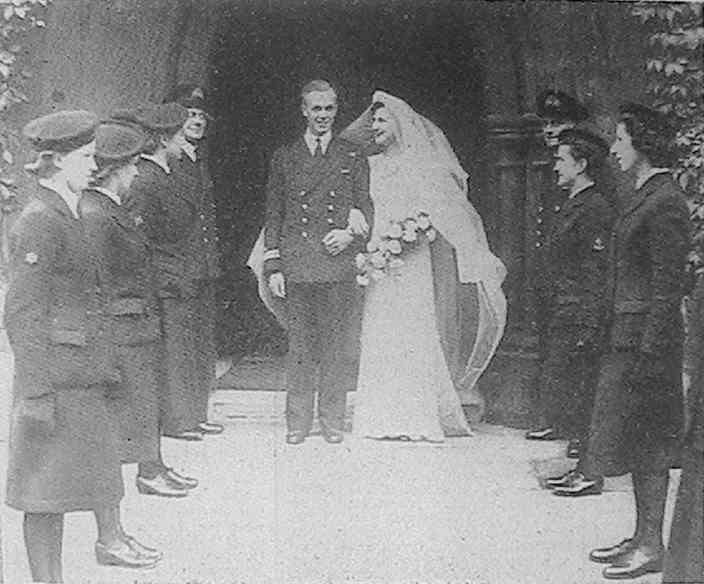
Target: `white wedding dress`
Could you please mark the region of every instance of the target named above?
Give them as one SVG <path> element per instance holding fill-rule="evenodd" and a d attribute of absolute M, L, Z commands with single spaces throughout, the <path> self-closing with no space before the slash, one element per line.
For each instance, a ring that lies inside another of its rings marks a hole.
<path fill-rule="evenodd" d="M 420 244 L 403 258 L 404 263 L 385 279 L 372 282 L 367 288 L 363 315 L 360 365 L 354 415 L 354 433 L 360 437 L 383 438 L 406 438 L 412 440 L 442 441 L 445 435 L 469 435 L 469 429 L 443 353 L 436 320 L 433 278 L 430 248 L 426 238 L 422 236 Z M 373 238 L 386 228 L 390 220 L 401 220 L 415 215 L 414 202 L 403 187 L 408 177 L 400 166 L 383 154 L 370 158 L 371 194 L 375 209 Z"/>
<path fill-rule="evenodd" d="M 423 210 L 440 236 L 434 244 L 422 236 L 419 244 L 402 255 L 403 264 L 390 270 L 386 278 L 372 281 L 367 288 L 362 323 L 360 363 L 352 431 L 357 437 L 442 441 L 445 436 L 468 436 L 471 432 L 464 415 L 458 391 L 471 403 L 483 407 L 483 401 L 476 389 L 476 382 L 491 360 L 503 333 L 506 316 L 506 302 L 501 287 L 506 272 L 502 262 L 490 252 L 480 217 L 467 198 L 467 177 L 442 131 L 403 101 L 386 93 L 376 91 L 372 103 L 381 102 L 396 120 L 396 147 L 370 158 L 370 191 L 374 205 L 373 243 L 381 237 L 391 221 L 401 221 Z M 373 111 L 371 107 L 347 129 L 349 135 L 365 135 Z M 472 332 L 469 337 L 458 334 L 468 322 Z M 470 289 L 474 303 L 466 303 Z"/>

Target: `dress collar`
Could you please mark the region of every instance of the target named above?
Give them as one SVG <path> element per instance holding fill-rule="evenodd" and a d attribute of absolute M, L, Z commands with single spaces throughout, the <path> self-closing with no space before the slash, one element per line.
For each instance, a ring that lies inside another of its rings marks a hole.
<path fill-rule="evenodd" d="M 670 168 L 661 168 L 657 167 L 655 168 L 651 168 L 648 172 L 643 175 L 639 176 L 636 181 L 635 188 L 636 190 L 640 190 L 646 182 L 654 176 L 658 174 L 662 174 L 671 172 Z"/>
<path fill-rule="evenodd" d="M 146 160 L 148 160 L 152 162 L 158 166 L 167 174 L 171 174 L 171 170 L 168 164 L 157 158 L 152 155 L 146 154 L 142 154 L 141 157 Z"/>
<path fill-rule="evenodd" d="M 197 162 L 197 146 L 188 141 L 184 141 L 181 146 L 183 151 L 189 159 L 193 162 Z"/>
<path fill-rule="evenodd" d="M 44 188 L 51 191 L 59 196 L 65 205 L 60 206 L 63 211 L 67 208 L 70 212 L 70 213 L 74 218 L 79 219 L 79 215 L 77 210 L 79 197 L 66 186 L 57 184 L 49 178 L 39 178 L 38 183 Z"/>
<path fill-rule="evenodd" d="M 97 186 L 91 189 L 106 196 L 118 205 L 121 205 L 121 198 L 118 194 L 103 187 Z"/>
<path fill-rule="evenodd" d="M 320 138 L 321 147 L 323 154 L 326 154 L 329 145 L 332 139 L 332 133 L 333 132 L 329 131 L 324 134 L 320 136 L 314 136 L 310 129 L 306 129 L 306 131 L 304 135 L 304 139 L 311 155 L 314 155 L 317 145 L 317 139 Z"/>
<path fill-rule="evenodd" d="M 577 195 L 594 186 L 595 185 L 594 181 L 590 181 L 584 184 L 576 190 L 570 193 L 568 198 L 570 199 L 574 199 Z"/>

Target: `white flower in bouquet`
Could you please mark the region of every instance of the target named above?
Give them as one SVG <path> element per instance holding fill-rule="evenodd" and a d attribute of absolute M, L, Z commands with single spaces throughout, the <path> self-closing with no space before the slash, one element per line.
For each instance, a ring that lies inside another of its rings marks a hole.
<path fill-rule="evenodd" d="M 389 267 L 393 269 L 399 268 L 403 266 L 404 262 L 401 258 L 395 257 L 389 260 Z"/>
<path fill-rule="evenodd" d="M 426 231 L 426 235 L 429 241 L 430 242 L 436 241 L 435 240 L 437 236 L 437 230 L 431 227 Z"/>
<path fill-rule="evenodd" d="M 403 231 L 401 225 L 397 222 L 391 222 L 385 234 L 385 236 L 391 239 L 397 239 L 401 238 Z"/>
<path fill-rule="evenodd" d="M 366 251 L 370 253 L 375 252 L 378 248 L 378 244 L 379 242 L 375 240 L 370 240 L 366 245 Z"/>
<path fill-rule="evenodd" d="M 365 254 L 360 252 L 355 257 L 355 263 L 358 270 L 363 270 L 366 264 L 367 260 L 367 259 Z"/>
<path fill-rule="evenodd" d="M 417 223 L 419 228 L 426 231 L 431 227 L 430 219 L 428 215 L 424 213 L 420 212 L 418 215 Z"/>
<path fill-rule="evenodd" d="M 371 276 L 375 281 L 379 281 L 384 279 L 386 277 L 386 273 L 382 270 L 378 270 L 376 269 L 371 272 Z"/>
<path fill-rule="evenodd" d="M 386 264 L 386 260 L 383 254 L 378 251 L 376 251 L 371 254 L 370 259 L 372 266 L 377 269 L 383 269 Z"/>
<path fill-rule="evenodd" d="M 404 230 L 403 235 L 402 237 L 403 241 L 410 243 L 417 241 L 417 232 L 414 230 Z"/>
<path fill-rule="evenodd" d="M 357 284 L 364 287 L 368 286 L 370 283 L 370 278 L 365 274 L 358 274 L 356 277 Z"/>
<path fill-rule="evenodd" d="M 397 255 L 402 253 L 402 246 L 399 240 L 397 239 L 393 239 L 388 242 L 388 249 L 390 253 Z"/>

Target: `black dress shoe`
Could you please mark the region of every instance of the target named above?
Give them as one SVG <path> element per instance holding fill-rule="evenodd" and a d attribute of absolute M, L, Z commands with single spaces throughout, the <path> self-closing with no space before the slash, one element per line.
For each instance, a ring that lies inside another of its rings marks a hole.
<path fill-rule="evenodd" d="M 153 478 L 137 477 L 136 482 L 137 489 L 140 494 L 149 495 L 153 495 L 172 498 L 182 498 L 187 496 L 187 492 L 184 488 L 178 487 L 166 479 L 163 473 Z"/>
<path fill-rule="evenodd" d="M 196 429 L 190 429 L 192 430 L 187 430 L 180 433 L 168 436 L 168 437 L 180 440 L 189 441 L 203 441 L 203 434 L 200 430 Z"/>
<path fill-rule="evenodd" d="M 305 440 L 307 436 L 305 432 L 301 431 L 290 431 L 286 436 L 286 440 L 287 444 L 293 445 L 297 445 L 302 444 Z"/>
<path fill-rule="evenodd" d="M 215 435 L 224 433 L 224 426 L 221 424 L 205 421 L 207 422 L 202 422 L 198 425 L 197 429 L 203 434 Z"/>
<path fill-rule="evenodd" d="M 602 572 L 603 577 L 607 579 L 634 579 L 649 573 L 656 573 L 662 571 L 662 554 L 652 555 L 648 555 L 640 549 L 636 548 L 616 562 L 610 566 L 606 567 Z"/>
<path fill-rule="evenodd" d="M 199 483 L 197 479 L 180 474 L 171 468 L 167 468 L 163 474 L 167 482 L 177 488 L 186 490 L 195 489 Z"/>
<path fill-rule="evenodd" d="M 566 473 L 560 476 L 548 477 L 545 481 L 545 485 L 548 489 L 552 489 L 560 487 L 568 487 L 572 485 L 574 481 L 578 479 L 582 474 L 574 470 L 571 470 Z"/>
<path fill-rule="evenodd" d="M 95 553 L 97 562 L 101 565 L 117 566 L 131 568 L 149 568 L 154 566 L 158 560 L 145 557 L 125 542 L 119 540 L 119 545 L 107 546 L 97 541 L 95 545 Z"/>
<path fill-rule="evenodd" d="M 581 441 L 577 439 L 573 439 L 569 441 L 566 452 L 566 456 L 571 459 L 579 459 L 581 454 Z"/>
<path fill-rule="evenodd" d="M 631 552 L 635 545 L 632 539 L 625 539 L 618 544 L 613 546 L 601 548 L 597 548 L 591 551 L 589 555 L 589 559 L 594 562 L 599 563 L 611 564 L 618 561 L 626 555 Z"/>
<path fill-rule="evenodd" d="M 579 473 L 570 485 L 563 487 L 555 487 L 552 494 L 565 497 L 578 497 L 592 495 L 599 495 L 602 493 L 603 483 L 603 479 L 589 479 L 580 473 Z"/>
<path fill-rule="evenodd" d="M 338 444 L 344 441 L 344 435 L 342 431 L 332 429 L 328 428 L 325 428 L 322 433 L 324 438 L 328 443 L 333 444 Z"/>
<path fill-rule="evenodd" d="M 525 435 L 525 438 L 529 440 L 548 441 L 557 440 L 559 437 L 556 431 L 552 428 L 547 427 L 541 429 L 528 431 Z"/>

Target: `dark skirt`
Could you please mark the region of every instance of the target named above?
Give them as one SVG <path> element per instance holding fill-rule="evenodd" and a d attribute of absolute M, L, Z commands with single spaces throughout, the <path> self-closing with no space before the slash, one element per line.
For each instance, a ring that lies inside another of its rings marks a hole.
<path fill-rule="evenodd" d="M 684 450 L 682 461 L 682 473 L 676 501 L 668 548 L 665 559 L 662 584 L 701 584 L 704 580 L 704 452 L 690 446 Z"/>
<path fill-rule="evenodd" d="M 207 420 L 209 388 L 204 386 L 203 360 L 199 343 L 201 337 L 201 313 L 202 305 L 199 297 L 185 299 L 164 298 L 161 302 L 162 336 L 162 353 L 159 390 L 160 409 L 162 432 L 165 436 L 172 436 L 195 428 L 198 424 Z"/>
<path fill-rule="evenodd" d="M 118 345 L 114 347 L 123 382 L 119 388 L 109 394 L 107 402 L 110 411 L 116 421 L 119 431 L 119 450 L 120 460 L 124 463 L 148 462 L 158 460 L 160 439 L 158 390 L 159 346 L 158 341 L 139 345 Z"/>
<path fill-rule="evenodd" d="M 594 475 L 615 476 L 626 474 L 635 470 L 659 472 L 671 466 L 678 458 L 678 447 L 680 443 L 683 414 L 683 398 L 681 382 L 681 354 L 674 350 L 670 354 L 660 355 L 666 364 L 664 373 L 660 378 L 638 387 L 631 386 L 627 381 L 640 356 L 637 351 L 620 350 L 611 352 L 602 358 L 589 434 L 588 450 L 583 467 L 586 473 Z"/>
<path fill-rule="evenodd" d="M 117 506 L 123 495 L 123 484 L 118 449 L 118 434 L 114 420 L 107 406 L 104 387 L 95 386 L 88 389 L 63 390 L 55 392 L 55 425 L 53 431 L 48 432 L 34 421 L 17 415 L 18 403 L 13 406 L 8 457 L 7 484 L 7 505 L 19 510 L 34 513 L 61 513 Z"/>

